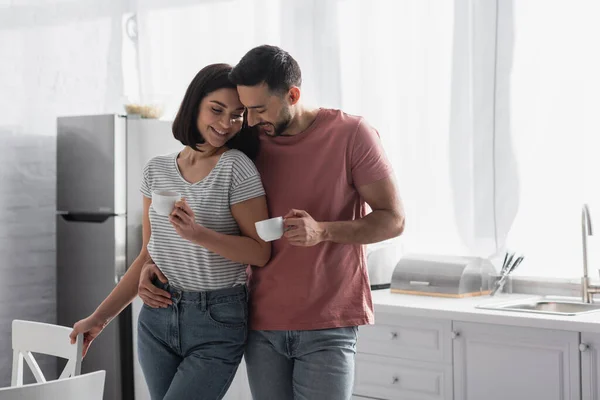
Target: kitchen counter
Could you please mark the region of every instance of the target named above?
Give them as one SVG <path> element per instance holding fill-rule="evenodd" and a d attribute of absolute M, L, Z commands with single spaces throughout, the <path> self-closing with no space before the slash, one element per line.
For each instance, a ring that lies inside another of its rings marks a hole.
<path fill-rule="evenodd" d="M 419 296 L 399 294 L 394 294 L 387 288 L 386 290 L 373 290 L 372 295 L 375 312 L 395 313 L 402 316 L 422 317 L 460 321 L 549 329 L 581 332 L 600 333 L 600 311 L 573 316 L 566 316 L 546 314 L 480 309 L 475 307 L 482 305 L 496 304 L 539 297 L 534 295 L 518 294 L 499 294 L 493 297 L 483 296 L 456 299 L 427 296 Z"/>

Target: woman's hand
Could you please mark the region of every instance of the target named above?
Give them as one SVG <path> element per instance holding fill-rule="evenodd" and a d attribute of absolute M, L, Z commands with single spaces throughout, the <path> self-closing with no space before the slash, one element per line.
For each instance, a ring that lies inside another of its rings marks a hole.
<path fill-rule="evenodd" d="M 176 203 L 174 209 L 169 217 L 169 220 L 174 227 L 177 233 L 183 238 L 193 242 L 198 240 L 198 236 L 202 227 L 195 222 L 195 214 L 184 198 Z"/>
<path fill-rule="evenodd" d="M 89 347 L 94 339 L 98 336 L 107 324 L 107 321 L 103 320 L 93 314 L 88 317 L 77 322 L 73 327 L 73 329 L 69 336 L 72 344 L 74 344 L 76 340 L 78 334 L 83 334 L 82 357 L 85 357 Z"/>

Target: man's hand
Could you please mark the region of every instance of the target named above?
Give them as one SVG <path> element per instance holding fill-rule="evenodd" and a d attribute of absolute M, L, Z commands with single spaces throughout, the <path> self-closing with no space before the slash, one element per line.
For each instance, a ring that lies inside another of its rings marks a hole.
<path fill-rule="evenodd" d="M 195 220 L 195 214 L 184 198 L 181 201 L 176 202 L 173 210 L 169 217 L 169 220 L 179 235 L 183 238 L 193 242 L 197 238 L 200 227 Z"/>
<path fill-rule="evenodd" d="M 155 277 L 163 283 L 168 283 L 167 279 L 151 259 L 143 266 L 140 277 L 138 288 L 138 294 L 139 296 L 145 304 L 153 308 L 166 308 L 172 304 L 170 293 L 155 286 L 152 282 Z"/>
<path fill-rule="evenodd" d="M 284 217 L 284 221 L 285 231 L 284 236 L 291 245 L 308 247 L 316 245 L 324 241 L 326 233 L 323 224 L 316 221 L 305 211 L 292 209 Z"/>

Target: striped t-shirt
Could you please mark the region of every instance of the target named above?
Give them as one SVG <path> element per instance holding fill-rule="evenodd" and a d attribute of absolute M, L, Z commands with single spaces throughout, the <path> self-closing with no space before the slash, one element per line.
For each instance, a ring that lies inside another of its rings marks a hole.
<path fill-rule="evenodd" d="M 175 191 L 185 198 L 195 214 L 196 222 L 207 228 L 223 234 L 232 235 L 240 235 L 239 227 L 231 213 L 230 206 L 265 194 L 259 175 L 252 161 L 244 154 L 237 150 L 229 150 L 222 154 L 213 170 L 201 181 L 194 183 L 187 182 L 180 173 L 177 161 L 178 153 L 156 157 L 150 160 L 144 168 L 141 189 L 144 196 L 151 198 L 154 191 L 164 190 Z M 234 262 L 208 250 L 179 236 L 167 217 L 159 215 L 150 206 L 149 215 L 151 226 L 151 235 L 148 245 L 149 254 L 174 288 L 189 291 L 201 291 L 225 288 L 246 283 L 246 265 Z"/>

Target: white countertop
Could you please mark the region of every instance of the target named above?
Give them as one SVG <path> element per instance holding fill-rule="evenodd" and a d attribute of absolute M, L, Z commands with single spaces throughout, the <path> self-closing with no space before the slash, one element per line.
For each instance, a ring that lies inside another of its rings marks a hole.
<path fill-rule="evenodd" d="M 581 332 L 600 333 L 600 311 L 574 316 L 563 316 L 557 315 L 481 309 L 475 306 L 509 302 L 515 300 L 533 298 L 537 298 L 541 296 L 518 294 L 499 294 L 493 297 L 487 296 L 482 296 L 458 299 L 427 296 L 417 296 L 391 293 L 389 289 L 372 291 L 372 295 L 375 312 L 396 313 L 400 315 L 418 317 L 442 319 L 458 321 L 484 323 Z"/>

